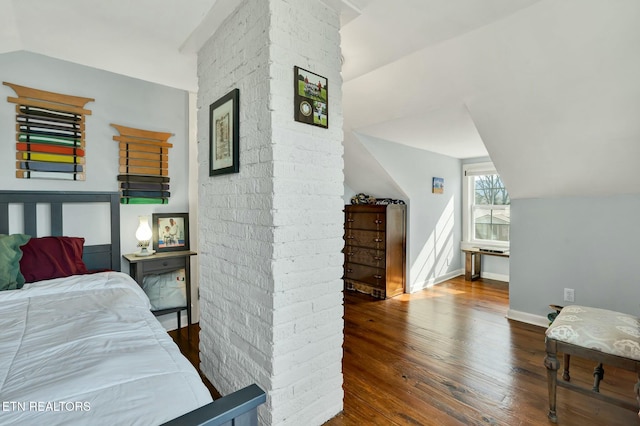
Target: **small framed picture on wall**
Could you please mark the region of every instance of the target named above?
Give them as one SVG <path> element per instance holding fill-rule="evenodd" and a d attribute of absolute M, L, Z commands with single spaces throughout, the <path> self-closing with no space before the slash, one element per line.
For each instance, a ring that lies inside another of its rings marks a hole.
<path fill-rule="evenodd" d="M 444 179 L 439 177 L 433 177 L 432 180 L 432 193 L 437 194 L 443 194 L 444 190 Z"/>

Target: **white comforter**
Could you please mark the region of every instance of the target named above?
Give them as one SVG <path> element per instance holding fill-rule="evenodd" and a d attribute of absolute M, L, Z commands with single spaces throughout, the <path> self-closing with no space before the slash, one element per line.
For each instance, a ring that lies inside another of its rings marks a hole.
<path fill-rule="evenodd" d="M 44 281 L 26 285 L 22 290 L 0 291 L 0 425 L 152 425 L 159 424 L 210 402 L 211 398 L 197 373 L 150 311 L 149 300 L 137 284 L 124 273 L 107 272 L 96 274 Z"/>

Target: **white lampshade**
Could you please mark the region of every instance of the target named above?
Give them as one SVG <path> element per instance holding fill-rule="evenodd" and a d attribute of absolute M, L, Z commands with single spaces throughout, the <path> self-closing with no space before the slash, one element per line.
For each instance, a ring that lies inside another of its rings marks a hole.
<path fill-rule="evenodd" d="M 135 254 L 138 256 L 148 256 L 153 254 L 153 250 L 148 250 L 148 246 L 152 237 L 152 230 L 148 222 L 148 216 L 139 216 L 139 224 L 135 234 L 136 238 L 139 241 L 138 246 L 140 247 L 140 251 Z"/>
<path fill-rule="evenodd" d="M 152 237 L 152 230 L 148 222 L 148 216 L 139 216 L 139 224 L 135 234 L 137 241 L 149 241 Z"/>

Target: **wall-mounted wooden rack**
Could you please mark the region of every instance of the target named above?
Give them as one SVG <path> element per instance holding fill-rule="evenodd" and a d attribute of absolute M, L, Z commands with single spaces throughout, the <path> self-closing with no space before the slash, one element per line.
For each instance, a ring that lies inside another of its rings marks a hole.
<path fill-rule="evenodd" d="M 119 136 L 113 136 L 114 141 L 119 142 L 119 170 L 118 181 L 120 182 L 121 204 L 168 204 L 170 194 L 168 170 L 169 164 L 168 151 L 173 145 L 167 142 L 172 133 L 158 132 L 127 127 L 115 124 L 110 124 L 119 131 Z"/>
<path fill-rule="evenodd" d="M 86 103 L 94 101 L 94 99 L 61 94 L 22 86 L 3 81 L 3 84 L 12 88 L 18 97 L 7 97 L 8 102 L 16 103 L 16 177 L 26 179 L 42 179 L 85 180 L 85 115 L 91 115 L 91 110 L 85 109 Z"/>

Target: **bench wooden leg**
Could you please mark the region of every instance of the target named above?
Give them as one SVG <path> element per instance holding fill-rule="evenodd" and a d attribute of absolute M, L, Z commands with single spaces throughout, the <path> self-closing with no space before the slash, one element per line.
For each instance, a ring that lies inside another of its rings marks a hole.
<path fill-rule="evenodd" d="M 547 354 L 544 360 L 544 364 L 547 369 L 548 392 L 549 400 L 549 410 L 548 417 L 553 423 L 557 423 L 556 404 L 557 382 L 557 371 L 559 368 L 559 361 L 556 355 L 556 348 L 557 346 L 555 341 L 551 342 L 547 341 Z"/>
<path fill-rule="evenodd" d="M 563 361 L 564 366 L 563 370 L 563 374 L 562 378 L 566 381 L 570 381 L 570 375 L 569 371 L 570 367 L 570 355 L 565 353 L 563 357 L 564 363 Z"/>
<path fill-rule="evenodd" d="M 635 386 L 634 385 L 634 390 L 636 394 L 636 398 L 639 406 L 640 406 L 640 372 L 637 373 L 638 379 L 638 380 Z M 638 415 L 640 418 L 640 412 L 639 410 Z"/>
<path fill-rule="evenodd" d="M 593 375 L 594 377 L 594 384 L 592 390 L 599 393 L 599 385 L 600 381 L 604 379 L 604 371 L 603 364 L 599 362 L 598 366 L 595 367 Z"/>

